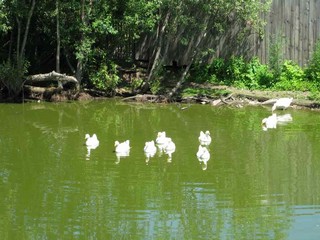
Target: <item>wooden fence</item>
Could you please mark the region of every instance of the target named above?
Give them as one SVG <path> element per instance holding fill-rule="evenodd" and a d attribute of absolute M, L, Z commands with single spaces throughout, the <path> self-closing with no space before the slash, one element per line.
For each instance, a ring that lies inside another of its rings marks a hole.
<path fill-rule="evenodd" d="M 276 54 L 270 49 L 274 49 L 276 45 L 279 48 L 278 57 L 282 59 L 291 60 L 303 67 L 303 66 L 307 65 L 315 49 L 315 43 L 319 40 L 320 42 L 320 0 L 273 0 L 271 8 L 269 12 L 264 14 L 262 18 L 267 22 L 264 31 L 264 35 L 262 39 L 256 34 L 249 36 L 248 39 L 241 44 L 235 47 L 230 45 L 230 41 L 226 42 L 226 37 L 222 39 L 222 40 L 217 48 L 217 56 L 222 57 L 229 57 L 231 48 L 233 54 L 239 54 L 248 57 L 256 56 L 260 59 L 262 63 L 268 63 L 271 54 Z M 232 32 L 228 35 L 232 40 Z"/>
<path fill-rule="evenodd" d="M 273 0 L 270 11 L 262 16 L 266 22 L 265 30 L 263 38 L 256 34 L 252 34 L 244 41 L 240 44 L 234 41 L 234 36 L 237 32 L 237 29 L 231 29 L 218 42 L 209 38 L 204 44 L 210 48 L 215 49 L 215 57 L 219 57 L 226 58 L 232 55 L 242 55 L 248 58 L 256 56 L 260 59 L 262 63 L 268 63 L 272 48 L 276 45 L 280 48 L 277 53 L 279 58 L 293 61 L 301 66 L 305 66 L 308 62 L 312 55 L 314 50 L 315 44 L 320 38 L 320 0 Z M 164 64 L 170 65 L 174 60 L 180 65 L 187 64 L 190 58 L 190 54 L 179 46 L 173 44 L 168 51 Z M 145 42 L 146 38 L 136 47 L 136 58 L 149 60 L 151 45 L 154 44 L 154 40 L 150 39 Z"/>
<path fill-rule="evenodd" d="M 273 0 L 271 10 L 269 13 L 264 16 L 267 22 L 265 29 L 265 35 L 263 39 L 259 44 L 254 44 L 258 42 L 256 38 L 252 41 L 255 50 L 253 54 L 259 57 L 263 63 L 268 63 L 270 49 L 273 44 L 279 43 L 281 47 L 280 55 L 283 55 L 283 58 L 292 60 L 302 66 L 307 64 L 314 50 L 315 44 L 320 38 L 320 0 Z"/>

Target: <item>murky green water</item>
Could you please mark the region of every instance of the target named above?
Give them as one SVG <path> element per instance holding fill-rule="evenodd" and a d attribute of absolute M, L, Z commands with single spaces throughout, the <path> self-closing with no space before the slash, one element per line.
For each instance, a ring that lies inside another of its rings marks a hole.
<path fill-rule="evenodd" d="M 128 104 L 118 101 L 96 101 L 84 103 L 37 103 L 20 105 L 0 104 L 0 239 L 289 239 L 320 239 L 320 113 L 300 110 L 286 110 L 292 115 L 293 121 L 284 125 L 278 125 L 276 129 L 262 130 L 260 121 L 270 114 L 270 108 L 248 107 L 239 109 L 229 108 L 216 108 L 205 105 L 192 105 L 183 111 L 176 105 Z M 147 161 L 143 151 L 144 142 L 156 139 L 157 131 L 165 131 L 177 145 L 170 161 L 167 155 L 158 153 Z M 201 130 L 211 132 L 212 141 L 209 147 L 211 157 L 206 167 L 198 161 L 196 154 L 199 146 L 198 137 Z M 117 159 L 114 151 L 114 140 L 123 141 L 129 139 L 132 147 L 129 156 Z M 96 133 L 101 144 L 88 155 L 84 137 L 86 133 Z"/>

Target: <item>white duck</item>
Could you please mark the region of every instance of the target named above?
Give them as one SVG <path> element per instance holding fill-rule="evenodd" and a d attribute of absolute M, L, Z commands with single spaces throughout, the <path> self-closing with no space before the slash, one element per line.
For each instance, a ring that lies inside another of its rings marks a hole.
<path fill-rule="evenodd" d="M 196 155 L 200 163 L 203 163 L 202 169 L 205 170 L 207 169 L 207 162 L 208 162 L 210 158 L 210 154 L 207 148 L 200 145 L 199 146 L 198 151 Z"/>
<path fill-rule="evenodd" d="M 130 142 L 131 141 L 127 140 L 121 143 L 119 141 L 115 141 L 115 152 L 118 153 L 126 153 L 130 151 Z"/>
<path fill-rule="evenodd" d="M 272 108 L 272 112 L 277 109 L 281 109 L 283 110 L 289 107 L 291 104 L 293 100 L 293 98 L 281 98 L 277 100 L 274 104 Z"/>
<path fill-rule="evenodd" d="M 166 155 L 167 153 L 168 157 L 168 162 L 171 162 L 172 157 L 172 153 L 174 153 L 176 149 L 175 143 L 173 142 L 171 138 L 168 138 L 168 140 L 166 144 L 163 149 Z"/>
<path fill-rule="evenodd" d="M 155 143 L 152 139 L 152 141 L 146 142 L 144 147 L 144 151 L 145 153 L 154 154 L 156 153 L 157 149 L 155 145 Z"/>
<path fill-rule="evenodd" d="M 269 129 L 273 129 L 277 127 L 277 121 L 278 123 L 277 116 L 274 112 L 272 115 L 268 117 L 263 119 L 262 122 L 262 126 L 264 131 L 267 131 Z"/>
<path fill-rule="evenodd" d="M 144 153 L 146 157 L 146 162 L 148 163 L 150 158 L 154 156 L 157 150 L 157 148 L 154 141 L 152 140 L 153 141 L 146 142 L 144 148 Z"/>
<path fill-rule="evenodd" d="M 201 131 L 200 132 L 199 138 L 198 138 L 201 145 L 205 145 L 208 146 L 211 142 L 211 138 L 210 133 L 208 130 L 204 133 L 205 132 Z"/>
<path fill-rule="evenodd" d="M 158 132 L 156 140 L 156 144 L 159 145 L 165 145 L 168 141 L 168 139 L 170 138 L 166 137 L 166 132 L 164 131 L 162 132 Z"/>
<path fill-rule="evenodd" d="M 86 146 L 88 146 L 92 148 L 92 149 L 96 148 L 99 144 L 99 141 L 96 135 L 97 134 L 93 134 L 91 138 L 89 134 L 86 134 L 85 136 L 86 142 Z"/>

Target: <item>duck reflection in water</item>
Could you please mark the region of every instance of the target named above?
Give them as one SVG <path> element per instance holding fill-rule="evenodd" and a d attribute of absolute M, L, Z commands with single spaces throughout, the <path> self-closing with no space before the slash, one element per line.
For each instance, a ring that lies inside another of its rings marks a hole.
<path fill-rule="evenodd" d="M 130 151 L 126 152 L 118 152 L 114 153 L 116 154 L 116 159 L 115 164 L 119 164 L 122 158 L 125 158 L 129 156 L 130 155 Z"/>
<path fill-rule="evenodd" d="M 155 142 L 157 147 L 158 147 L 159 151 L 158 152 L 159 156 L 163 156 L 162 155 L 164 151 L 165 146 L 167 145 L 169 139 L 170 138 L 166 137 L 166 132 L 164 131 L 162 132 L 158 132 L 157 137 Z"/>
<path fill-rule="evenodd" d="M 170 137 L 169 139 L 168 137 L 168 140 L 166 144 L 163 149 L 164 153 L 168 155 L 168 160 L 166 161 L 171 162 L 172 162 L 172 154 L 175 152 L 176 148 L 175 144 Z"/>
<path fill-rule="evenodd" d="M 121 159 L 121 158 L 128 157 L 130 153 L 130 142 L 131 141 L 127 140 L 121 143 L 119 141 L 115 141 L 115 151 L 117 159 L 116 164 L 119 164 Z"/>
<path fill-rule="evenodd" d="M 207 163 L 210 159 L 210 153 L 208 149 L 206 147 L 199 145 L 197 154 L 196 155 L 199 161 L 202 166 L 202 169 L 205 170 L 207 169 Z"/>
<path fill-rule="evenodd" d="M 272 115 L 268 117 L 263 119 L 261 125 L 262 123 L 262 128 L 265 132 L 266 131 L 269 129 L 273 129 L 277 128 L 277 124 L 285 124 L 291 122 L 292 122 L 293 118 L 292 118 L 291 114 L 278 115 L 275 113 L 272 114 Z"/>
<path fill-rule="evenodd" d="M 99 145 L 99 141 L 96 135 L 97 134 L 93 134 L 91 138 L 89 134 L 86 134 L 85 136 L 86 142 L 85 144 L 87 148 L 86 160 L 90 160 L 90 158 L 91 150 L 96 149 Z"/>
<path fill-rule="evenodd" d="M 153 141 L 146 142 L 144 148 L 144 153 L 146 157 L 146 161 L 147 165 L 148 163 L 150 159 L 150 158 L 154 157 L 155 153 L 156 155 L 157 149 L 157 148 L 154 141 L 152 140 Z"/>

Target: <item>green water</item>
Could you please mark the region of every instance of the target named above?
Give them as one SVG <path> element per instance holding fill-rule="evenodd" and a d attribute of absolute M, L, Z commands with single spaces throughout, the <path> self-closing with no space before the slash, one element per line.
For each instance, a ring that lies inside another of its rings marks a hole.
<path fill-rule="evenodd" d="M 233 108 L 202 105 L 192 105 L 183 111 L 179 105 L 128 104 L 120 101 L 101 101 L 52 104 L 54 103 L 0 104 L 0 239 L 289 239 L 320 239 L 320 112 L 288 109 L 284 112 L 292 115 L 293 121 L 284 125 L 278 125 L 276 129 L 262 130 L 261 120 L 270 114 L 270 108 L 256 107 Z M 158 131 L 165 131 L 177 145 L 170 161 L 167 155 L 158 153 L 147 161 L 143 151 L 144 142 L 156 139 Z M 205 170 L 196 157 L 199 144 L 198 137 L 201 130 L 209 130 L 213 139 L 209 147 L 211 157 Z M 123 141 L 129 139 L 131 144 L 130 156 L 118 159 L 113 151 L 115 140 Z M 97 134 L 101 144 L 88 155 L 84 137 L 86 133 Z"/>

